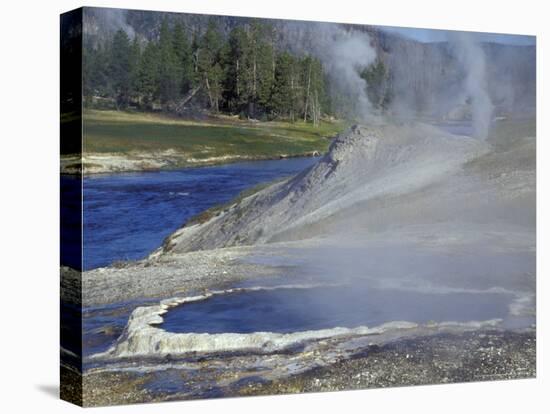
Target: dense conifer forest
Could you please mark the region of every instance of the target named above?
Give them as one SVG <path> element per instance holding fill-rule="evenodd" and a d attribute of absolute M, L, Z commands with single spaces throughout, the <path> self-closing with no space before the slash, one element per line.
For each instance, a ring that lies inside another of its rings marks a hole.
<path fill-rule="evenodd" d="M 139 41 L 137 36 L 132 39 L 124 30 L 120 29 L 101 44 L 84 47 L 84 93 L 85 105 L 91 107 L 114 106 L 118 109 L 134 107 L 144 110 L 158 110 L 181 113 L 190 108 L 202 108 L 214 113 L 227 113 L 255 119 L 304 119 L 318 124 L 321 115 L 331 113 L 331 104 L 327 89 L 328 80 L 321 62 L 309 54 L 299 55 L 276 49 L 274 28 L 267 24 L 256 22 L 237 26 L 231 30 L 226 38 L 217 30 L 214 20 L 210 21 L 204 33 L 190 36 L 181 23 L 170 24 L 165 20 L 161 23 L 158 38 L 147 42 Z"/>

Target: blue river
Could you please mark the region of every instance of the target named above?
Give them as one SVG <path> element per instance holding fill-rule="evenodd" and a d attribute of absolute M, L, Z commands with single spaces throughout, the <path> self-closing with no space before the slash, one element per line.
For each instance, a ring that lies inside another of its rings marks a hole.
<path fill-rule="evenodd" d="M 244 190 L 263 182 L 267 182 L 296 174 L 316 162 L 317 158 L 294 158 L 292 159 L 244 162 L 223 165 L 154 172 L 130 173 L 84 177 L 83 184 L 83 258 L 82 268 L 86 270 L 106 266 L 118 261 L 142 259 L 161 245 L 165 238 L 185 223 L 189 218 L 215 205 L 228 202 Z M 62 264 L 71 265 L 71 257 L 62 257 Z M 61 186 L 70 184 L 71 177 L 63 177 Z"/>

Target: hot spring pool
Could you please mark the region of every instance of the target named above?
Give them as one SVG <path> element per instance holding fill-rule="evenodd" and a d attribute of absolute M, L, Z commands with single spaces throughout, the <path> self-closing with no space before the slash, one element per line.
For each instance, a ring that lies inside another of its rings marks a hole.
<path fill-rule="evenodd" d="M 460 322 L 479 321 L 507 317 L 512 295 L 499 293 L 424 293 L 400 290 L 375 289 L 357 285 L 303 288 L 280 288 L 269 290 L 245 291 L 216 295 L 201 301 L 186 303 L 173 308 L 163 315 L 164 322 L 159 326 L 168 332 L 179 333 L 238 333 L 269 332 L 284 333 L 340 327 L 352 328 L 365 325 L 371 327 L 392 321 L 407 321 L 419 323 L 450 321 Z"/>

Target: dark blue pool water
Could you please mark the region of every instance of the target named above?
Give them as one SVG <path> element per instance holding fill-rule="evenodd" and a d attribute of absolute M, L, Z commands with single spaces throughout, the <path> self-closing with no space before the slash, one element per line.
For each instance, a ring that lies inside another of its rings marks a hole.
<path fill-rule="evenodd" d="M 189 218 L 214 205 L 227 202 L 244 190 L 255 185 L 295 174 L 313 164 L 318 159 L 312 158 L 296 158 L 283 160 L 244 162 L 218 166 L 185 169 L 169 171 L 134 173 L 85 177 L 83 185 L 84 250 L 82 267 L 86 270 L 109 265 L 116 261 L 141 259 L 160 246 L 164 238 L 183 225 Z M 62 183 L 69 183 L 75 178 L 63 177 Z"/>
<path fill-rule="evenodd" d="M 164 321 L 160 327 L 170 332 L 185 333 L 249 333 L 258 331 L 283 333 L 339 327 L 375 326 L 392 321 L 409 321 L 419 323 L 449 321 L 465 322 L 475 320 L 484 320 L 507 317 L 510 295 L 495 293 L 424 293 L 407 291 L 374 289 L 365 285 L 355 283 L 349 286 L 281 289 L 233 293 L 214 296 L 204 301 L 187 303 L 173 308 L 163 315 Z"/>

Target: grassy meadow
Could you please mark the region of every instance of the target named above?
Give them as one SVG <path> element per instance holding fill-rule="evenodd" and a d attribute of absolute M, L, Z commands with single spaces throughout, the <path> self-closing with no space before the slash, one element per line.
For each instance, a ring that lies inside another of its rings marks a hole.
<path fill-rule="evenodd" d="M 315 152 L 326 152 L 330 143 L 330 139 L 344 128 L 346 124 L 338 121 L 330 122 L 322 121 L 318 127 L 302 121 L 291 122 L 279 121 L 264 122 L 241 120 L 235 117 L 223 116 L 213 116 L 200 121 L 184 119 L 161 114 L 121 111 L 110 111 L 88 110 L 84 112 L 84 152 L 88 154 L 95 153 L 115 153 L 126 154 L 138 152 L 153 152 L 169 150 L 184 153 L 188 156 L 198 159 L 227 156 L 243 156 L 253 158 L 269 158 L 281 156 L 294 156 Z"/>

